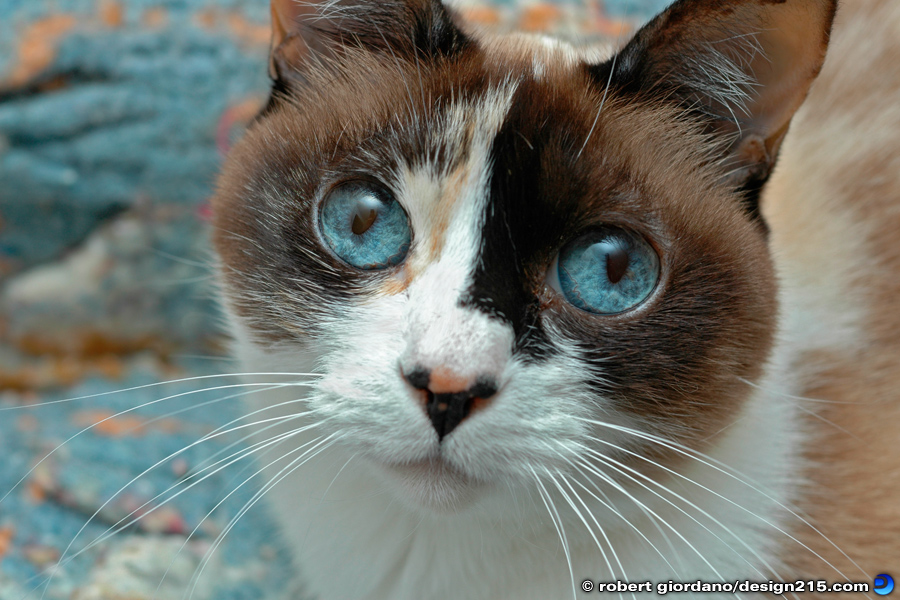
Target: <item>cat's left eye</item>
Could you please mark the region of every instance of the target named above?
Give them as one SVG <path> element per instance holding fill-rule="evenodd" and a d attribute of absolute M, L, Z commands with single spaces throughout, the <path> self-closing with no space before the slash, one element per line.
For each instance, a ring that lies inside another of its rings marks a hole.
<path fill-rule="evenodd" d="M 571 241 L 561 250 L 552 273 L 551 284 L 561 292 L 571 304 L 582 310 L 596 314 L 609 315 L 618 314 L 631 310 L 648 298 L 655 288 L 660 278 L 660 260 L 654 248 L 642 237 L 634 233 L 614 227 L 605 227 L 581 236 Z"/>
<path fill-rule="evenodd" d="M 407 214 L 390 192 L 380 186 L 370 183 L 354 182 L 338 186 L 327 195 L 320 209 L 320 229 L 325 242 L 337 256 L 352 266 L 366 270 L 384 269 L 401 263 L 407 255 L 411 241 L 411 231 Z"/>

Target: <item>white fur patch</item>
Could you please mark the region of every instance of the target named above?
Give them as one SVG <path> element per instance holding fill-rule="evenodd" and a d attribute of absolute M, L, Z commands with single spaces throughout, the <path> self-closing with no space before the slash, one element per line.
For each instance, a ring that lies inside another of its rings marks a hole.
<path fill-rule="evenodd" d="M 408 290 L 409 299 L 401 320 L 406 347 L 402 353 L 401 363 L 409 372 L 418 366 L 429 369 L 444 368 L 473 381 L 483 374 L 498 379 L 510 357 L 513 341 L 511 328 L 476 310 L 460 307 L 460 301 L 472 282 L 482 238 L 483 217 L 486 207 L 491 172 L 490 155 L 492 143 L 510 107 L 515 86 L 510 83 L 492 91 L 478 102 L 461 102 L 452 107 L 443 120 L 432 127 L 435 141 L 453 149 L 453 154 L 467 159 L 451 168 L 431 162 L 415 169 L 404 167 L 399 175 L 398 199 L 408 212 L 417 240 L 411 251 L 409 262 L 420 270 Z M 421 257 L 435 243 L 441 248 L 438 256 Z"/>

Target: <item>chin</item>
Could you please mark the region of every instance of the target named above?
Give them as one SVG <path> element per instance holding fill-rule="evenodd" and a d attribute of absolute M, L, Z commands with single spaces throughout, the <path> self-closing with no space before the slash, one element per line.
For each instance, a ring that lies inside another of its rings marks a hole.
<path fill-rule="evenodd" d="M 392 484 L 395 496 L 403 503 L 414 509 L 440 514 L 453 514 L 461 512 L 474 503 L 479 497 L 486 486 L 440 458 L 430 458 L 409 463 L 384 465 L 382 469 Z"/>

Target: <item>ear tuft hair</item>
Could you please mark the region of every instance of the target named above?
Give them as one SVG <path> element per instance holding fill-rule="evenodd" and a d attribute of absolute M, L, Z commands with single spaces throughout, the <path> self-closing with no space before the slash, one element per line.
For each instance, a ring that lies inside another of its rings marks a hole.
<path fill-rule="evenodd" d="M 270 63 L 270 72 L 276 88 L 287 89 L 304 79 L 303 72 L 311 66 L 320 66 L 341 58 L 344 52 L 351 48 L 388 53 L 400 59 L 413 60 L 453 55 L 463 50 L 470 42 L 455 24 L 452 16 L 440 0 L 271 0 L 273 35 Z"/>
<path fill-rule="evenodd" d="M 623 93 L 650 100 L 675 102 L 704 122 L 723 144 L 723 177 L 743 193 L 748 212 L 755 218 L 759 217 L 759 195 L 775 164 L 779 148 L 793 116 L 805 98 L 824 61 L 838 0 L 679 0 L 638 32 L 632 41 L 613 59 L 592 68 L 592 74 L 599 85 L 611 85 Z"/>

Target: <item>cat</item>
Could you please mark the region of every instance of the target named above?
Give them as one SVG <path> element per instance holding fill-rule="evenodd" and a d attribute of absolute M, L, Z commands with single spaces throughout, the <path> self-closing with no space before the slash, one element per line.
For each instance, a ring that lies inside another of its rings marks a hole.
<path fill-rule="evenodd" d="M 604 582 L 650 582 L 650 588 L 612 589 L 622 597 L 655 597 L 664 582 L 719 582 L 712 597 L 732 597 L 740 582 L 794 582 L 795 588 L 739 589 L 739 596 L 831 597 L 821 586 L 855 581 L 851 597 L 870 597 L 875 577 L 900 561 L 900 490 L 896 388 L 897 298 L 900 98 L 900 6 L 888 0 L 678 0 L 617 49 L 579 48 L 546 37 L 478 31 L 437 0 L 273 0 L 272 99 L 226 162 L 213 204 L 220 279 L 239 357 L 249 372 L 297 373 L 261 381 L 304 382 L 269 392 L 247 406 L 262 419 L 257 439 L 283 455 L 269 464 L 266 496 L 294 555 L 305 594 L 322 599 L 555 599 L 579 596 Z"/>

